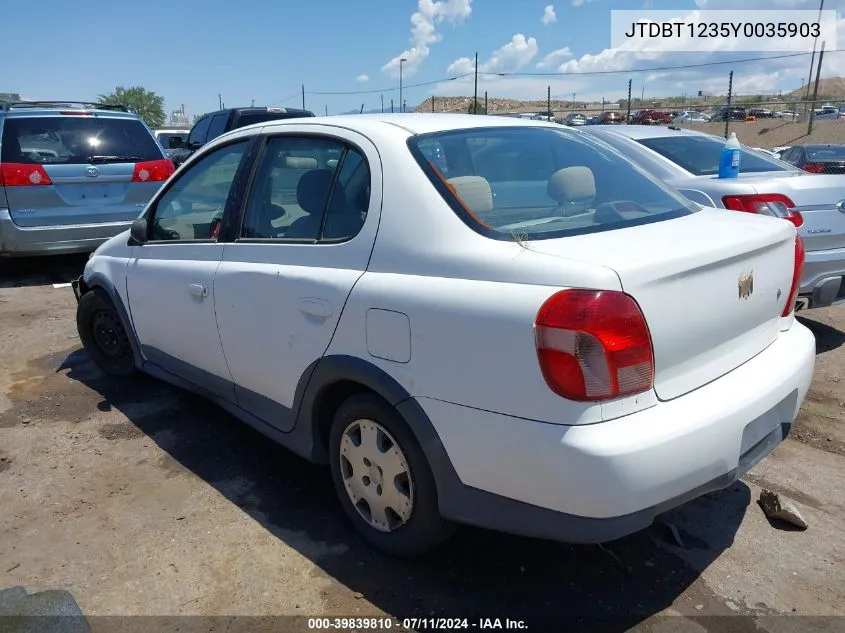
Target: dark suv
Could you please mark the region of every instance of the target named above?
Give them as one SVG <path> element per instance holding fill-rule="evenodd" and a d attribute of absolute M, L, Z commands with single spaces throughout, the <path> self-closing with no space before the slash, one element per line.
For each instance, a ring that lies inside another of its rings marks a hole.
<path fill-rule="evenodd" d="M 198 149 L 208 142 L 227 132 L 253 124 L 282 119 L 308 117 L 315 117 L 314 113 L 308 110 L 300 109 L 264 107 L 242 107 L 226 109 L 205 114 L 195 123 L 190 132 L 187 141 L 183 143 L 179 138 L 172 138 L 169 143 L 169 148 L 175 150 L 171 153 L 170 158 L 175 166 L 179 166 Z"/>
<path fill-rule="evenodd" d="M 737 106 L 732 106 L 729 111 L 728 106 L 720 106 L 710 119 L 711 122 L 726 121 L 727 119 L 735 121 L 745 121 L 747 118 L 747 112 L 745 107 Z"/>

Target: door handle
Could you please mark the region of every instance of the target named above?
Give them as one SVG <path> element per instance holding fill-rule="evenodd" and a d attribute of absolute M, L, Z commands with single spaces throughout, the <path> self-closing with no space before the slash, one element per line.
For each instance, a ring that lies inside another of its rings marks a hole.
<path fill-rule="evenodd" d="M 329 318 L 333 313 L 333 305 L 328 301 L 323 299 L 310 297 L 308 298 L 301 298 L 299 307 L 300 311 L 306 314 L 322 318 Z"/>
<path fill-rule="evenodd" d="M 203 298 L 208 295 L 208 291 L 205 285 L 198 283 L 193 283 L 188 286 L 190 294 L 197 297 Z"/>

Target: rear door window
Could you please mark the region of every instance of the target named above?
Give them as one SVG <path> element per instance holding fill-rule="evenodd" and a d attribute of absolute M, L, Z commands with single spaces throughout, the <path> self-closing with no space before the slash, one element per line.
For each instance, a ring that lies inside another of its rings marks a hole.
<path fill-rule="evenodd" d="M 91 162 L 93 158 L 106 156 L 133 162 L 161 160 L 164 156 L 159 144 L 140 120 L 132 118 L 117 118 L 86 116 L 49 116 L 45 117 L 7 117 L 3 128 L 1 162 L 31 164 L 83 164 Z"/>
<path fill-rule="evenodd" d="M 189 136 L 189 142 L 192 144 L 204 144 L 211 121 L 211 116 L 206 116 L 199 120 L 192 129 Z"/>
<path fill-rule="evenodd" d="M 845 160 L 845 145 L 831 145 L 829 146 L 808 148 L 809 160 Z"/>
<path fill-rule="evenodd" d="M 226 128 L 229 117 L 228 113 L 216 115 L 211 119 L 207 135 L 206 136 L 207 141 L 211 141 L 221 135 L 226 131 Z"/>

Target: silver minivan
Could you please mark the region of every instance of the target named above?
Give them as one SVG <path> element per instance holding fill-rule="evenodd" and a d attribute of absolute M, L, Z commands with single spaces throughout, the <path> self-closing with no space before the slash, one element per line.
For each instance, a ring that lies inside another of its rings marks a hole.
<path fill-rule="evenodd" d="M 162 184 L 175 170 L 145 122 L 125 107 L 89 103 L 40 101 L 36 102 L 0 102 L 0 257 L 91 252 L 106 240 L 128 228 Z"/>

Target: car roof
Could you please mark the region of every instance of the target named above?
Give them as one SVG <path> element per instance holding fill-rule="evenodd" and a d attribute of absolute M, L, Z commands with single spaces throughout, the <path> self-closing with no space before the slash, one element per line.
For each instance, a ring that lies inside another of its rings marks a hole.
<path fill-rule="evenodd" d="M 344 115 L 303 119 L 284 119 L 251 125 L 250 128 L 261 127 L 269 128 L 308 124 L 335 125 L 352 129 L 377 126 L 399 128 L 413 135 L 468 129 L 496 127 L 543 127 L 564 130 L 570 129 L 554 123 L 535 120 L 487 115 L 432 113 L 387 113 L 383 114 L 366 114 Z"/>
<path fill-rule="evenodd" d="M 663 137 L 682 136 L 699 136 L 712 137 L 712 135 L 693 130 L 689 130 L 670 126 L 652 126 L 630 125 L 617 125 L 595 132 L 611 133 L 626 137 L 635 140 Z"/>
<path fill-rule="evenodd" d="M 127 106 L 120 104 L 103 104 L 91 102 L 59 101 L 32 101 L 24 102 L 0 101 L 0 115 L 13 116 L 40 116 L 49 115 L 54 116 L 66 112 L 86 111 L 95 113 L 99 116 L 106 115 L 114 115 L 119 118 L 138 118 L 137 114 L 130 112 Z"/>

